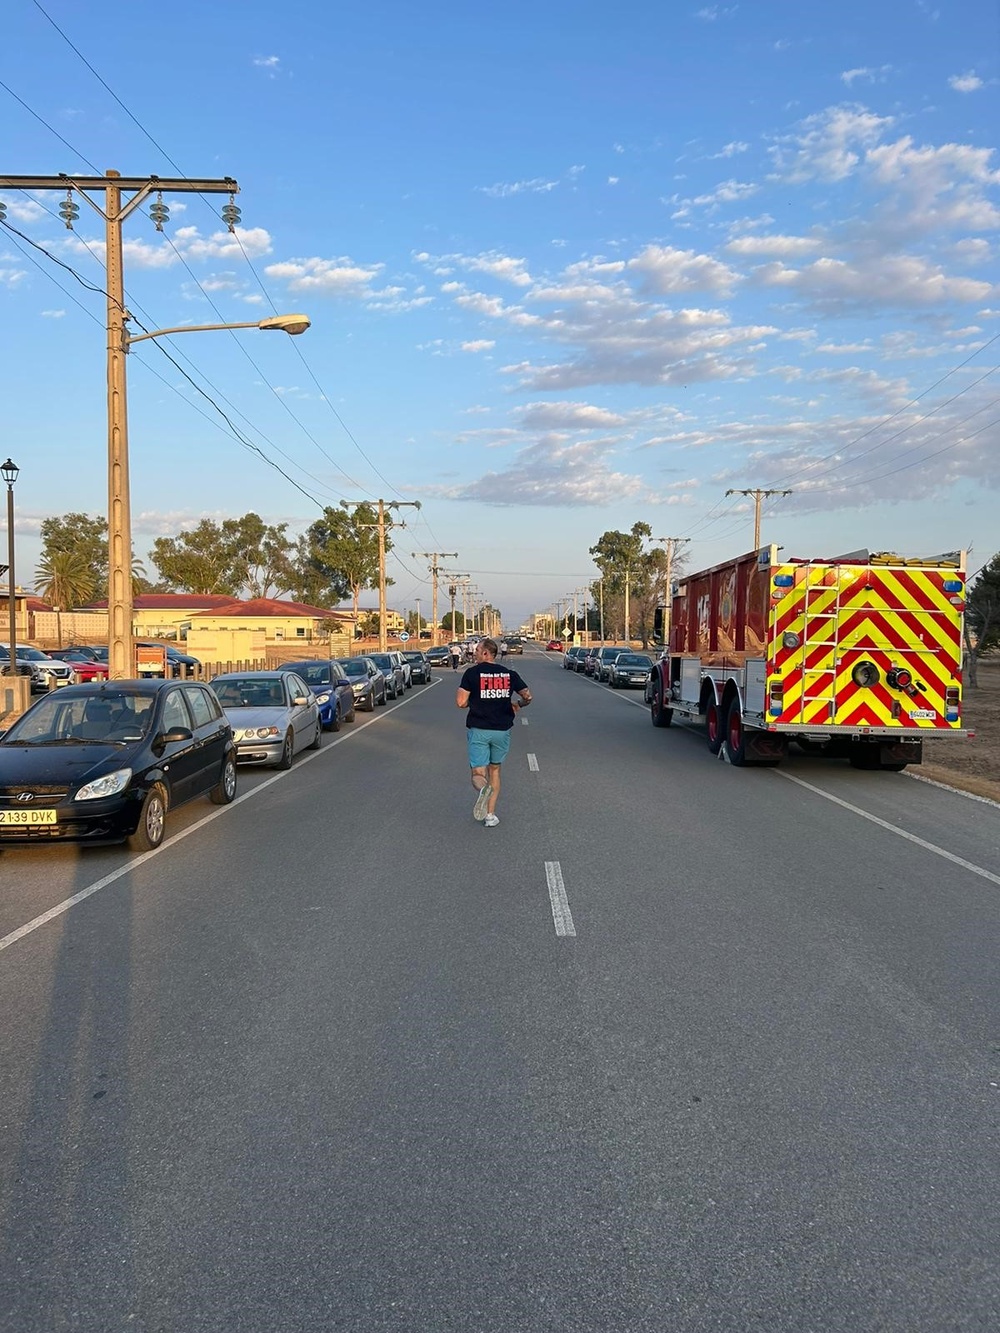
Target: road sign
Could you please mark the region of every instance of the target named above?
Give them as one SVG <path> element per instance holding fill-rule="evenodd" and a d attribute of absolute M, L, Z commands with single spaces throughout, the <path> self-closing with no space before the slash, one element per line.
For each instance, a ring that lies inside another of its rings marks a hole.
<path fill-rule="evenodd" d="M 406 642 L 409 640 L 410 636 L 408 632 L 404 630 L 399 633 L 398 637 L 401 642 Z"/>

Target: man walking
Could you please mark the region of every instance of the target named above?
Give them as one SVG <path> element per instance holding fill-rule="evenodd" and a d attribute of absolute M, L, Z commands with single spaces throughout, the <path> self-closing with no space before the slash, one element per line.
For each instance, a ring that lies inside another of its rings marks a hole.
<path fill-rule="evenodd" d="M 517 672 L 496 662 L 498 646 L 492 638 L 483 638 L 476 647 L 474 664 L 464 671 L 456 696 L 457 707 L 468 710 L 466 723 L 468 752 L 472 784 L 477 793 L 473 813 L 475 819 L 483 822 L 486 827 L 496 827 L 500 821 L 495 812 L 501 786 L 501 765 L 509 750 L 510 734 L 517 712 L 531 702 L 531 693 Z"/>

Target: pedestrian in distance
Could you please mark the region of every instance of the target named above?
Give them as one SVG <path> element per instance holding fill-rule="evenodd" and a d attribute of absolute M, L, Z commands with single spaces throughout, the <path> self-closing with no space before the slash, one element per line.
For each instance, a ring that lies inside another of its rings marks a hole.
<path fill-rule="evenodd" d="M 502 640 L 500 643 L 500 657 L 502 661 L 506 657 L 508 650 L 508 645 L 506 640 Z"/>
<path fill-rule="evenodd" d="M 451 662 L 451 666 L 453 670 L 457 670 L 459 664 L 461 659 L 461 649 L 460 645 L 456 643 L 452 643 L 449 647 L 449 651 Z"/>
<path fill-rule="evenodd" d="M 496 827 L 500 821 L 496 813 L 501 783 L 501 765 L 509 750 L 511 732 L 517 713 L 531 702 L 532 696 L 526 684 L 515 670 L 497 664 L 498 645 L 492 638 L 483 638 L 476 647 L 474 664 L 464 671 L 456 696 L 456 704 L 461 709 L 467 709 L 466 734 L 472 785 L 477 794 L 473 810 L 474 818 L 488 827 Z"/>

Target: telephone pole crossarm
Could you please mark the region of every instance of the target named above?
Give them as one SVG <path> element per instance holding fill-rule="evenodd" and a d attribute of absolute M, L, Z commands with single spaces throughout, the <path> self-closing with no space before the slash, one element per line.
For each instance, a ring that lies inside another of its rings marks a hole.
<path fill-rule="evenodd" d="M 754 549 L 759 551 L 760 545 L 761 513 L 761 506 L 763 499 L 775 496 L 786 496 L 792 494 L 793 490 L 785 489 L 728 489 L 725 496 L 740 495 L 755 499 Z"/>

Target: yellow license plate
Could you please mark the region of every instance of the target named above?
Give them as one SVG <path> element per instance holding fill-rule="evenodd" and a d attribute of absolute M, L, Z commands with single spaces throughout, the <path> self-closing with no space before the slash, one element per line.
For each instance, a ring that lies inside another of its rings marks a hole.
<path fill-rule="evenodd" d="M 57 812 L 53 809 L 26 809 L 24 810 L 0 810 L 0 826 L 7 825 L 29 826 L 52 825 L 57 824 Z"/>

